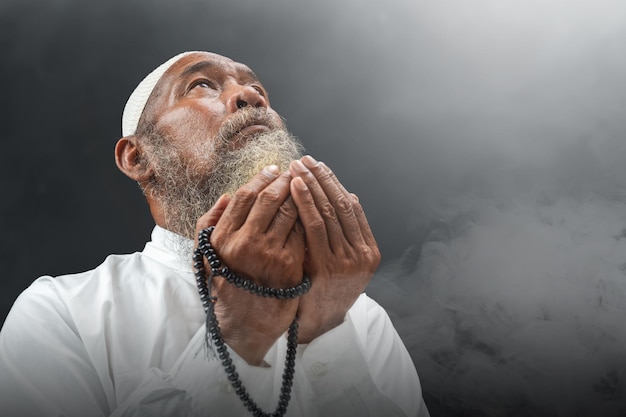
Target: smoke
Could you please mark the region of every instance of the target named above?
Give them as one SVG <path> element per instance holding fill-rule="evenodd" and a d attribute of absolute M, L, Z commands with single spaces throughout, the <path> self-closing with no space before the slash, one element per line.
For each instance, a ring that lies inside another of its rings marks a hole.
<path fill-rule="evenodd" d="M 439 221 L 433 223 L 422 243 L 407 251 L 400 261 L 383 269 L 372 285 L 371 291 L 388 308 L 414 359 L 426 391 L 448 416 L 453 411 L 463 415 L 471 410 L 480 415 L 557 415 L 562 416 L 615 415 L 624 409 L 626 394 L 626 358 L 623 353 L 626 334 L 623 319 L 626 308 L 626 245 L 624 195 L 576 189 L 569 192 L 564 187 L 556 189 L 536 189 L 507 196 L 505 192 L 488 196 L 469 195 L 438 210 Z"/>
<path fill-rule="evenodd" d="M 124 99 L 147 70 L 182 50 L 206 49 L 227 55 L 252 67 L 269 90 L 271 102 L 312 155 L 330 165 L 349 190 L 359 195 L 383 253 L 383 265 L 367 292 L 386 306 L 417 365 L 431 415 L 560 416 L 615 415 L 626 412 L 625 326 L 619 324 L 626 311 L 626 117 L 626 5 L 619 0 L 361 0 L 301 2 L 289 0 L 91 2 L 72 0 L 41 1 L 37 8 L 16 0 L 0 3 L 1 76 L 6 102 L 1 113 L 6 149 L 0 156 L 1 189 L 8 197 L 1 207 L 2 259 L 4 309 L 36 275 L 65 273 L 95 267 L 107 253 L 140 249 L 152 226 L 137 188 L 116 172 L 111 156 Z M 74 248 L 69 256 L 49 248 Z"/>
<path fill-rule="evenodd" d="M 429 59 L 421 59 L 422 69 L 434 86 L 427 89 L 416 122 L 415 154 L 426 145 L 431 164 L 425 173 L 429 181 L 415 180 L 415 187 L 401 190 L 414 211 L 405 225 L 416 233 L 401 259 L 384 266 L 369 289 L 390 311 L 416 362 L 433 415 L 508 415 L 563 416 L 622 415 L 626 410 L 626 326 L 622 325 L 626 309 L 626 174 L 623 161 L 626 154 L 625 89 L 616 76 L 626 68 L 622 45 L 626 38 L 626 8 L 615 2 L 482 2 L 440 2 L 420 10 L 429 15 L 419 33 L 430 33 L 435 51 L 428 51 Z"/>

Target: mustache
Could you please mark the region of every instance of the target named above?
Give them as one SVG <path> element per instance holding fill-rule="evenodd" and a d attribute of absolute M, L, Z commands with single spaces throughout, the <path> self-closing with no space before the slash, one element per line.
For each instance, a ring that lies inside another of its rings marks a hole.
<path fill-rule="evenodd" d="M 265 108 L 259 108 L 247 106 L 240 109 L 227 119 L 222 125 L 218 131 L 216 139 L 222 143 L 230 143 L 237 134 L 242 130 L 247 127 L 255 125 L 262 125 L 266 126 L 271 130 L 285 129 L 284 125 L 280 117 L 275 114 L 270 112 Z"/>

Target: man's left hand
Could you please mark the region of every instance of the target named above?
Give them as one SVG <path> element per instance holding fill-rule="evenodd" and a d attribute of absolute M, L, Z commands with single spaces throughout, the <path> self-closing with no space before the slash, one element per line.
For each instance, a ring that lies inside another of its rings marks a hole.
<path fill-rule="evenodd" d="M 303 272 L 311 277 L 312 287 L 308 294 L 301 297 L 298 309 L 300 326 L 299 343 L 307 343 L 342 323 L 346 313 L 370 281 L 380 262 L 380 253 L 362 208 L 356 196 L 347 192 L 331 170 L 323 162 L 318 162 L 310 156 L 305 156 L 301 160 L 293 161 L 289 168 L 293 179 L 291 183 L 291 194 L 298 209 L 298 213 L 305 230 L 307 250 Z"/>

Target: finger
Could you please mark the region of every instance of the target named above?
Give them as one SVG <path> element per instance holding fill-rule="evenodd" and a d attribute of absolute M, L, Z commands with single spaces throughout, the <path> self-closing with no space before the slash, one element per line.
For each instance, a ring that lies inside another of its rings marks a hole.
<path fill-rule="evenodd" d="M 264 168 L 257 174 L 246 184 L 239 188 L 234 194 L 231 199 L 231 204 L 228 205 L 218 224 L 222 229 L 231 231 L 238 230 L 244 223 L 259 193 L 277 178 L 279 174 L 278 166 L 273 165 Z"/>
<path fill-rule="evenodd" d="M 290 168 L 292 176 L 301 178 L 305 183 L 309 190 L 315 205 L 324 223 L 327 230 L 327 239 L 333 252 L 339 250 L 346 242 L 341 226 L 337 218 L 334 206 L 329 200 L 314 174 L 299 160 L 291 162 Z"/>
<path fill-rule="evenodd" d="M 363 238 L 359 223 L 354 211 L 352 201 L 350 194 L 340 182 L 332 170 L 327 165 L 322 162 L 318 162 L 310 156 L 303 157 L 303 163 L 308 166 L 315 176 L 333 205 L 337 214 L 337 217 L 342 226 L 344 234 L 350 243 L 355 245 L 363 242 Z"/>
<path fill-rule="evenodd" d="M 287 237 L 284 247 L 297 247 L 300 245 L 302 245 L 305 240 L 305 234 L 303 226 L 299 222 L 295 222 L 291 229 Z M 304 254 L 301 254 L 302 258 L 298 260 L 303 261 Z M 294 256 L 298 254 L 294 254 Z"/>
<path fill-rule="evenodd" d="M 329 244 L 326 225 L 315 204 L 312 194 L 302 178 L 296 176 L 291 183 L 291 194 L 298 211 L 299 216 L 304 230 L 307 248 L 311 256 L 319 258 L 326 254 L 325 249 L 329 247 Z"/>
<path fill-rule="evenodd" d="M 246 227 L 253 233 L 265 233 L 268 229 L 276 216 L 280 213 L 280 209 L 288 197 L 289 193 L 291 177 L 288 172 L 284 172 L 275 180 L 259 193 L 252 207 L 246 220 Z M 291 227 L 284 229 L 279 229 L 283 232 L 282 239 L 284 240 Z M 292 215 L 294 218 L 297 216 L 295 208 Z"/>
<path fill-rule="evenodd" d="M 286 244 L 292 230 L 296 224 L 298 216 L 298 211 L 292 197 L 288 196 L 284 203 L 279 208 L 271 222 L 266 232 L 267 233 L 273 233 L 283 241 L 283 244 Z M 287 189 L 289 192 L 289 184 Z"/>
<path fill-rule="evenodd" d="M 347 191 L 339 181 L 336 176 L 329 167 L 322 162 L 318 162 L 312 157 L 308 155 L 302 158 L 302 162 L 315 176 L 331 204 L 332 204 L 344 235 L 348 243 L 355 246 L 363 243 L 363 238 L 358 221 L 353 210 L 352 203 L 352 199 Z"/>
<path fill-rule="evenodd" d="M 324 162 L 315 160 L 311 155 L 305 155 L 301 159 L 306 166 L 316 174 L 315 168 L 317 164 L 321 168 L 325 168 L 329 171 L 332 176 L 333 181 L 338 188 L 344 195 L 349 196 L 350 194 L 341 183 L 330 169 Z"/>
<path fill-rule="evenodd" d="M 216 225 L 220 218 L 221 218 L 229 203 L 231 198 L 228 195 L 224 194 L 217 201 L 209 211 L 208 211 L 197 220 L 196 227 L 196 231 L 195 240 L 197 245 L 198 235 L 201 230 L 213 225 Z"/>
<path fill-rule="evenodd" d="M 359 224 L 360 230 L 363 238 L 366 244 L 371 247 L 377 246 L 377 243 L 375 239 L 372 231 L 363 209 L 356 194 L 350 194 L 352 201 L 353 210 L 356 218 Z"/>

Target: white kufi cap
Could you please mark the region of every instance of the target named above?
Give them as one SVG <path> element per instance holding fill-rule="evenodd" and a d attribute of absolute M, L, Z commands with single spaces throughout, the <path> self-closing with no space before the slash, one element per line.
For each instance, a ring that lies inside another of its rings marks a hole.
<path fill-rule="evenodd" d="M 178 54 L 156 68 L 141 81 L 130 96 L 125 106 L 122 117 L 122 136 L 125 137 L 135 134 L 139 120 L 142 114 L 148 100 L 154 88 L 162 76 L 172 65 L 185 56 L 200 51 L 189 51 Z"/>

